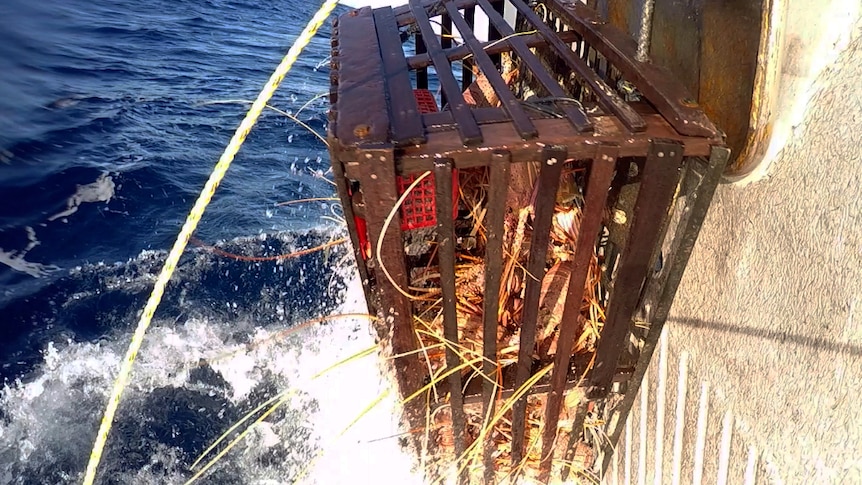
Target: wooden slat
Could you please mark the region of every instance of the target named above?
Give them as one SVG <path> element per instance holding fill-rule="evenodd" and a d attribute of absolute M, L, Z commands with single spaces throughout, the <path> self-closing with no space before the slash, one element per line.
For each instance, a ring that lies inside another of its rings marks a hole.
<path fill-rule="evenodd" d="M 440 21 L 441 31 L 440 41 L 441 47 L 444 51 L 452 47 L 453 40 L 452 37 L 452 20 L 449 15 L 443 14 Z M 445 92 L 441 92 L 441 107 L 448 105 L 448 98 Z"/>
<path fill-rule="evenodd" d="M 596 351 L 596 362 L 589 376 L 590 397 L 599 397 L 607 393 L 616 370 L 617 364 L 625 346 L 632 323 L 631 319 L 638 304 L 644 282 L 652 266 L 652 260 L 660 234 L 660 229 L 670 207 L 680 176 L 684 150 L 680 144 L 664 140 L 654 140 L 650 147 L 643 172 L 643 177 L 635 205 L 631 230 L 619 265 L 608 305 L 607 316 Z"/>
<path fill-rule="evenodd" d="M 492 154 L 490 169 L 489 186 L 490 190 L 485 221 L 486 234 L 485 275 L 483 310 L 483 373 L 486 377 L 483 383 L 483 416 L 493 415 L 497 356 L 497 338 L 499 298 L 503 265 L 503 251 L 504 227 L 510 168 L 510 153 L 503 151 L 497 151 Z M 483 445 L 483 462 L 485 466 L 485 483 L 491 483 L 493 476 L 492 440 L 488 439 Z"/>
<path fill-rule="evenodd" d="M 551 11 L 560 17 L 574 30 L 557 34 L 564 43 L 572 43 L 576 33 L 593 46 L 615 66 L 624 73 L 623 77 L 634 84 L 643 95 L 653 103 L 679 133 L 688 136 L 713 137 L 718 133 L 717 129 L 698 106 L 680 81 L 665 70 L 650 62 L 642 63 L 635 61 L 636 43 L 631 37 L 600 18 L 597 12 L 579 2 L 564 2 L 557 0 L 550 0 L 546 5 Z M 412 14 L 404 7 L 395 8 L 398 24 L 403 26 L 413 21 Z M 539 47 L 547 44 L 538 34 L 522 37 L 529 47 Z M 446 53 L 450 60 L 461 58 L 469 52 L 465 46 L 459 46 Z M 488 48 L 489 55 L 504 52 L 512 49 L 509 41 Z M 413 56 L 407 60 L 413 69 L 429 61 L 423 56 Z M 458 0 L 454 2 L 459 8 L 476 4 L 478 0 Z M 432 11 L 439 11 L 442 7 L 442 2 L 427 2 Z"/>
<path fill-rule="evenodd" d="M 429 131 L 436 131 L 448 129 L 454 129 L 454 121 L 451 112 L 445 111 L 440 112 L 424 113 L 422 116 L 424 124 Z M 489 108 L 473 108 L 473 114 L 479 124 L 482 125 L 493 123 L 502 123 L 508 120 L 506 113 L 500 108 Z M 643 102 L 636 102 L 631 105 L 638 112 L 646 119 L 657 114 L 652 106 Z M 538 111 L 535 111 L 532 118 L 535 124 L 537 119 L 551 119 L 560 117 Z M 593 115 L 589 118 L 595 118 L 599 120 L 609 120 L 608 115 L 600 116 Z M 583 107 L 588 111 L 596 105 L 587 103 Z M 616 132 L 622 132 L 616 128 Z"/>
<path fill-rule="evenodd" d="M 487 42 L 481 42 L 482 49 L 489 54 L 498 54 L 513 51 L 511 39 L 506 39 L 497 43 Z M 466 45 L 462 44 L 444 51 L 449 61 L 454 61 L 462 59 L 471 54 L 470 50 Z M 530 48 L 540 48 L 545 47 L 549 44 L 538 34 L 530 34 L 514 37 L 521 40 Z M 407 57 L 408 66 L 412 69 L 418 69 L 430 65 L 431 61 L 430 57 L 426 53 Z M 560 39 L 567 43 L 571 43 L 581 38 L 580 35 L 573 31 L 560 32 Z"/>
<path fill-rule="evenodd" d="M 359 230 L 357 226 L 353 203 L 351 197 L 349 185 L 349 181 L 344 172 L 344 166 L 336 157 L 331 154 L 331 165 L 333 172 L 333 181 L 340 199 L 342 206 L 343 216 L 347 225 L 355 260 L 361 281 L 368 281 L 369 275 L 366 260 L 359 237 Z M 371 306 L 369 309 L 372 314 L 378 310 L 374 306 L 373 295 L 369 286 L 363 284 L 363 290 L 367 301 Z"/>
<path fill-rule="evenodd" d="M 730 156 L 730 152 L 725 146 L 715 146 L 708 162 L 704 168 L 694 168 L 690 164 L 686 171 L 692 172 L 687 176 L 700 181 L 685 193 L 686 198 L 684 212 L 676 226 L 671 228 L 672 245 L 666 256 L 665 267 L 662 271 L 666 276 L 660 279 L 654 279 L 649 282 L 644 294 L 643 302 L 652 304 L 652 311 L 647 316 L 650 326 L 649 331 L 643 341 L 639 357 L 625 395 L 622 400 L 613 410 L 613 414 L 623 419 L 611 419 L 606 427 L 609 438 L 608 447 L 614 446 L 618 441 L 622 432 L 624 423 L 638 394 L 643 378 L 647 371 L 655 349 L 658 344 L 662 328 L 667 318 L 676 293 L 714 194 L 715 190 L 721 179 Z M 606 470 L 612 454 L 608 449 L 605 454 L 602 469 Z M 687 164 L 698 163 L 688 159 Z M 614 379 L 618 379 L 619 374 L 615 374 Z"/>
<path fill-rule="evenodd" d="M 649 126 L 647 131 L 636 134 L 626 134 L 614 116 L 601 116 L 592 118 L 596 129 L 595 133 L 578 134 L 566 119 L 533 119 L 540 132 L 540 137 L 524 143 L 509 124 L 501 123 L 482 125 L 482 130 L 486 139 L 495 141 L 466 149 L 452 131 L 428 132 L 428 142 L 421 147 L 405 147 L 399 159 L 399 169 L 410 174 L 432 169 L 432 161 L 428 158 L 429 153 L 453 159 L 458 169 L 485 165 L 489 165 L 491 149 L 502 146 L 509 147 L 514 163 L 538 160 L 545 145 L 565 145 L 569 147 L 569 158 L 581 159 L 592 157 L 597 143 L 620 143 L 620 156 L 643 156 L 647 151 L 650 141 L 655 138 L 677 139 L 683 143 L 686 156 L 708 156 L 711 146 L 722 142 L 718 139 L 682 137 L 659 115 L 644 116 Z M 349 173 L 351 168 L 348 162 L 347 167 Z"/>
<path fill-rule="evenodd" d="M 531 375 L 541 292 L 547 259 L 547 250 L 549 242 L 551 225 L 555 208 L 555 202 L 563 166 L 567 156 L 567 147 L 547 147 L 543 154 L 534 204 L 535 215 L 532 224 L 532 233 L 529 246 L 531 250 L 527 266 L 526 286 L 521 326 L 518 358 L 514 388 L 516 390 L 523 386 Z M 525 396 L 514 403 L 512 422 L 512 450 L 511 454 L 513 466 L 518 466 L 523 456 L 525 437 L 525 424 L 527 397 Z"/>
<path fill-rule="evenodd" d="M 578 444 L 582 441 L 582 436 L 585 422 L 589 406 L 589 401 L 583 398 L 579 400 L 574 412 L 574 418 L 572 424 L 572 428 L 566 448 L 564 458 L 566 462 L 570 463 L 574 462 Z M 561 479 L 565 482 L 568 482 L 568 477 L 572 471 L 572 467 L 563 467 Z"/>
<path fill-rule="evenodd" d="M 503 108 L 509 116 L 522 139 L 531 139 L 538 135 L 536 128 L 524 110 L 520 102 L 511 91 L 506 82 L 487 53 L 482 48 L 481 44 L 453 4 L 450 2 L 445 4 L 450 18 L 457 28 L 465 42 L 471 51 L 481 71 L 491 85 L 500 101 Z"/>
<path fill-rule="evenodd" d="M 444 338 L 452 345 L 459 346 L 456 300 L 455 269 L 455 235 L 452 217 L 453 209 L 453 185 L 452 181 L 453 165 L 452 160 L 436 159 L 434 171 L 437 225 L 438 258 L 443 304 L 443 316 Z M 463 387 L 461 371 L 452 373 L 448 378 L 455 456 L 462 456 L 466 447 L 465 436 L 466 422 L 463 400 Z M 447 368 L 451 370 L 459 366 L 461 362 L 456 352 L 447 345 L 445 352 Z M 463 484 L 466 480 L 466 467 L 459 480 Z"/>
<path fill-rule="evenodd" d="M 579 2 L 562 2 L 552 0 L 546 5 L 562 18 L 589 43 L 623 73 L 623 78 L 633 83 L 638 89 L 665 117 L 678 132 L 684 135 L 710 137 L 715 136 L 717 131 L 704 112 L 693 103 L 693 99 L 681 82 L 668 72 L 649 62 L 642 63 L 635 60 L 636 44 L 628 35 L 600 19 L 595 11 Z"/>
<path fill-rule="evenodd" d="M 551 379 L 551 388 L 546 405 L 540 469 L 540 480 L 547 480 L 550 470 L 559 418 L 572 351 L 580 325 L 580 313 L 590 265 L 595 253 L 595 249 L 610 186 L 620 150 L 615 146 L 598 146 L 590 168 L 584 206 L 579 229 L 577 244 L 561 321 Z"/>
<path fill-rule="evenodd" d="M 596 96 L 601 106 L 609 112 L 617 116 L 628 129 L 633 132 L 643 131 L 646 127 L 644 120 L 612 89 L 591 69 L 580 59 L 573 52 L 563 41 L 559 39 L 554 31 L 543 22 L 534 11 L 520 0 L 511 0 L 512 4 L 525 18 L 548 42 L 554 50 L 584 82 Z"/>
<path fill-rule="evenodd" d="M 445 129 L 454 130 L 455 123 L 451 111 L 439 111 L 431 113 L 424 113 L 423 118 L 426 128 L 430 130 L 439 129 L 446 126 Z M 473 113 L 474 117 L 480 125 L 488 123 L 502 123 L 508 121 L 507 114 L 500 108 L 488 108 L 482 107 L 480 108 L 473 108 Z"/>
<path fill-rule="evenodd" d="M 412 9 L 412 5 L 408 4 L 393 8 L 399 26 L 403 26 L 415 22 L 415 17 Z M 417 2 L 428 14 L 429 17 L 439 15 L 444 11 L 443 0 L 427 0 Z M 476 5 L 476 0 L 446 0 L 454 4 L 458 9 L 462 9 Z"/>
<path fill-rule="evenodd" d="M 428 63 L 420 67 L 415 68 L 411 66 L 411 69 L 417 69 L 416 74 L 416 84 L 418 89 L 428 89 L 428 77 L 427 66 L 432 64 L 429 56 L 428 56 L 426 47 L 421 33 L 416 33 L 414 37 L 416 55 L 412 57 L 421 58 L 428 58 Z"/>
<path fill-rule="evenodd" d="M 551 96 L 561 98 L 568 97 L 567 94 L 554 78 L 548 73 L 541 62 L 530 50 L 525 41 L 517 36 L 509 37 L 508 41 L 513 49 L 539 82 L 548 92 Z M 584 110 L 575 103 L 559 103 L 558 106 L 576 129 L 580 132 L 592 131 L 593 127 Z M 516 34 L 505 20 L 490 4 L 487 0 L 479 0 L 479 4 L 487 14 L 490 23 L 506 37 Z"/>
<path fill-rule="evenodd" d="M 469 59 L 464 59 L 462 62 L 462 90 L 466 91 L 472 82 L 473 78 L 473 74 L 472 70 L 474 63 Z M 475 23 L 475 7 L 471 7 L 464 9 L 463 15 L 470 31 L 473 31 Z M 447 48 L 447 57 L 451 61 L 452 59 L 448 57 L 448 52 L 452 50 Z"/>
<path fill-rule="evenodd" d="M 472 115 L 470 108 L 464 100 L 456 80 L 452 72 L 451 66 L 443 51 L 438 39 L 433 30 L 426 12 L 418 0 L 411 0 L 410 4 L 429 54 L 432 60 L 441 86 L 448 99 L 450 108 L 457 123 L 457 128 L 463 145 L 474 145 L 482 142 L 482 134 L 476 121 Z"/>
<path fill-rule="evenodd" d="M 403 397 L 409 395 L 419 388 L 426 374 L 425 368 L 415 354 L 409 354 L 418 348 L 418 342 L 413 330 L 411 303 L 388 279 L 380 269 L 381 261 L 377 259 L 376 250 L 380 238 L 384 237 L 380 256 L 395 284 L 402 288 L 407 288 L 408 282 L 406 262 L 403 247 L 401 226 L 397 218 L 388 228 L 384 235 L 383 230 L 386 220 L 399 198 L 394 171 L 394 149 L 363 149 L 363 161 L 356 175 L 363 193 L 365 206 L 365 217 L 374 260 L 372 271 L 379 300 L 375 305 L 384 321 L 391 326 L 392 353 L 403 356 L 397 358 L 393 364 L 401 370 L 397 373 Z"/>
<path fill-rule="evenodd" d="M 403 52 L 400 36 L 391 7 L 387 6 L 373 10 L 373 15 L 382 57 L 385 84 L 388 94 L 388 109 L 392 142 L 397 146 L 421 144 L 425 142 L 424 126 L 413 91 L 406 59 Z"/>
<path fill-rule="evenodd" d="M 498 30 L 494 24 L 489 24 L 488 41 L 495 42 L 501 40 L 504 35 L 502 31 Z M 504 2 L 501 0 L 495 0 L 491 6 L 493 11 L 495 11 L 497 15 L 502 16 L 504 12 Z M 492 59 L 495 65 L 500 65 L 502 60 L 502 56 L 498 54 L 493 54 Z"/>
<path fill-rule="evenodd" d="M 337 115 L 336 137 L 343 145 L 373 145 L 386 143 L 389 136 L 389 117 L 383 79 L 383 68 L 371 8 L 362 8 L 354 15 L 344 15 L 340 17 L 337 29 L 338 49 L 337 63 L 338 73 L 337 104 L 335 108 Z"/>

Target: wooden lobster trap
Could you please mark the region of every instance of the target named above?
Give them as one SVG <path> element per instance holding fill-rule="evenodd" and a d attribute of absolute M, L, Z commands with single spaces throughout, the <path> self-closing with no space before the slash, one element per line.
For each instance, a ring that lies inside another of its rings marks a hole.
<path fill-rule="evenodd" d="M 378 333 L 391 352 L 409 426 L 430 439 L 429 451 L 442 459 L 432 473 L 457 475 L 460 481 L 515 483 L 533 479 L 544 484 L 601 471 L 638 389 L 715 188 L 729 156 L 721 135 L 682 87 L 657 66 L 635 60 L 635 41 L 599 20 L 593 11 L 579 3 L 549 0 L 534 8 L 522 0 L 454 0 L 410 3 L 406 7 L 353 10 L 337 18 L 333 28 L 329 141 L 332 164 L 370 310 L 379 316 Z M 484 40 L 474 33 L 474 21 L 482 16 L 490 27 Z"/>

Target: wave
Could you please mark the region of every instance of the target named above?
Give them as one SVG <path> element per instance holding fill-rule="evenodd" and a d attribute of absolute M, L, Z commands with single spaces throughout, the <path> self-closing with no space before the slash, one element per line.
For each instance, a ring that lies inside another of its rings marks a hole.
<path fill-rule="evenodd" d="M 350 426 L 368 404 L 380 399 L 389 384 L 380 377 L 374 355 L 314 379 L 316 373 L 375 344 L 366 319 L 341 319 L 284 338 L 283 329 L 311 317 L 335 313 L 365 311 L 360 286 L 345 247 L 326 256 L 319 254 L 278 264 L 226 262 L 200 250 L 185 259 L 147 336 L 109 438 L 99 475 L 102 483 L 131 484 L 182 483 L 191 476 L 190 465 L 201 452 L 240 417 L 269 398 L 294 388 L 286 404 L 259 425 L 207 475 L 206 484 L 291 483 L 308 473 L 310 483 L 346 483 L 346 479 L 372 478 L 384 469 L 400 483 L 421 483 L 410 471 L 412 461 L 393 436 L 399 433 L 393 392 L 355 425 Z M 81 268 L 56 284 L 52 300 L 41 304 L 56 327 L 64 320 L 76 320 L 75 330 L 85 327 L 80 320 L 95 319 L 92 335 L 55 336 L 42 343 L 26 374 L 8 381 L 0 395 L 0 482 L 13 484 L 72 483 L 80 481 L 105 402 L 130 334 L 130 324 L 150 286 L 164 253 L 147 252 L 123 265 L 95 265 Z M 221 248 L 241 253 L 266 242 L 271 252 L 289 250 L 331 237 L 331 230 L 232 240 Z"/>
<path fill-rule="evenodd" d="M 79 483 L 108 392 L 135 323 L 180 224 L 246 107 L 200 105 L 218 99 L 253 98 L 315 7 L 303 2 L 254 3 L 241 0 L 148 3 L 94 0 L 44 3 L 15 0 L 0 5 L 0 93 L 0 110 L 10 115 L 0 120 L 0 195 L 0 259 L 17 265 L 19 272 L 0 264 L 0 378 L 0 484 Z M 365 320 L 344 320 L 312 328 L 285 339 L 281 331 L 307 319 L 339 311 L 364 311 L 362 293 L 346 247 L 283 261 L 244 261 L 221 257 L 208 248 L 189 246 L 157 312 L 118 415 L 99 476 L 100 483 L 145 484 L 183 483 L 197 454 L 238 417 L 273 394 L 297 387 L 288 405 L 265 421 L 207 477 L 206 483 L 290 483 L 312 462 L 311 482 L 325 484 L 359 482 L 417 483 L 398 445 L 397 411 L 392 394 L 341 436 L 353 419 L 388 388 L 372 355 L 314 380 L 311 375 L 375 343 Z M 272 256 L 317 245 L 343 235 L 339 229 L 318 227 L 331 205 L 275 206 L 278 201 L 333 194 L 321 175 L 328 167 L 325 146 L 284 118 L 267 111 L 242 150 L 197 231 L 197 236 L 225 252 L 249 256 Z M 328 24 L 309 46 L 272 104 L 289 111 L 330 87 L 325 72 L 318 72 L 330 51 Z M 105 176 L 94 201 L 50 222 L 49 217 L 68 211 L 77 186 L 91 185 Z M 325 100 L 303 112 L 303 119 L 322 132 L 327 122 Z"/>
<path fill-rule="evenodd" d="M 114 264 L 98 263 L 78 266 L 38 287 L 30 294 L 12 294 L 0 300 L 0 309 L 5 317 L 0 331 L 0 376 L 8 380 L 26 376 L 41 359 L 40 351 L 51 341 L 89 342 L 127 331 L 137 320 L 137 314 L 143 306 L 166 256 L 166 252 L 147 250 L 127 262 Z M 334 263 L 342 264 L 348 256 L 347 248 L 336 246 L 327 251 L 279 261 L 241 261 L 216 255 L 207 249 L 190 247 L 177 268 L 159 308 L 158 316 L 180 323 L 197 318 L 252 321 L 261 326 L 278 325 L 322 315 L 336 306 L 345 284 L 330 267 Z M 244 255 L 275 256 L 321 245 L 339 235 L 331 229 L 316 229 L 305 232 L 286 232 L 239 238 L 218 244 L 219 249 L 229 253 Z"/>

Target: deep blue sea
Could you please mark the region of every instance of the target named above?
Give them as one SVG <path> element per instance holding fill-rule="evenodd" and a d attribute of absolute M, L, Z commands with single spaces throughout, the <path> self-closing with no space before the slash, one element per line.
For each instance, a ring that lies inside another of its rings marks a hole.
<path fill-rule="evenodd" d="M 150 0 L 3 0 L 0 9 L 0 383 L 0 484 L 79 483 L 112 380 L 157 273 L 186 215 L 248 106 L 227 101 L 253 99 L 320 3 L 297 0 Z M 288 342 L 257 345 L 283 328 L 341 306 L 347 277 L 353 271 L 346 247 L 281 262 L 246 262 L 225 258 L 199 246 L 190 246 L 160 306 L 119 412 L 99 474 L 99 483 L 181 483 L 190 476 L 189 465 L 230 423 L 286 385 L 290 377 L 280 357 L 292 351 Z M 267 110 L 238 155 L 194 236 L 225 251 L 250 256 L 271 256 L 313 246 L 343 235 L 331 201 L 279 207 L 278 202 L 334 195 L 325 144 L 284 116 Z M 274 438 L 260 430 L 257 445 L 229 454 L 202 483 L 290 483 L 316 450 L 312 423 L 317 401 L 300 393 L 269 420 Z M 307 101 L 328 91 L 329 25 L 328 21 L 300 58 L 270 104 L 294 114 Z M 299 119 L 324 134 L 328 101 L 322 96 L 299 113 Z M 238 357 L 223 358 L 223 353 L 255 348 Z"/>

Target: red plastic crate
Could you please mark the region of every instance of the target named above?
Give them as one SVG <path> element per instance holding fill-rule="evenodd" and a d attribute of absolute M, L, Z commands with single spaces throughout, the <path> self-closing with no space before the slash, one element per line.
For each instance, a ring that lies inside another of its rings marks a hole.
<path fill-rule="evenodd" d="M 434 176 L 430 175 L 417 185 L 403 203 L 401 207 L 402 225 L 402 230 L 412 230 L 436 225 L 436 202 Z M 428 89 L 414 89 L 414 95 L 421 113 L 437 112 L 438 108 L 433 94 Z M 404 177 L 398 176 L 397 181 L 399 195 L 403 193 L 417 177 L 413 176 Z M 457 171 L 453 171 L 453 199 L 455 203 L 453 209 L 453 218 L 457 217 L 457 202 L 459 193 Z"/>
<path fill-rule="evenodd" d="M 416 186 L 401 206 L 401 230 L 410 230 L 434 226 L 437 222 L 436 215 L 436 202 L 434 178 L 433 173 Z M 438 107 L 434 96 L 428 89 L 414 89 L 414 95 L 421 113 L 438 112 Z M 360 253 L 364 259 L 370 258 L 371 254 L 370 244 L 367 237 L 366 226 L 364 219 L 355 217 L 361 249 Z M 457 205 L 459 194 L 457 170 L 453 170 L 453 219 L 457 217 L 458 210 Z M 406 189 L 415 180 L 416 176 L 401 177 L 399 175 L 396 179 L 399 194 L 403 194 Z"/>
<path fill-rule="evenodd" d="M 432 113 L 438 111 L 438 107 L 433 94 L 428 89 L 414 89 L 414 96 L 417 102 L 420 113 Z"/>
<path fill-rule="evenodd" d="M 402 230 L 412 230 L 436 225 L 436 202 L 434 174 L 427 177 L 416 186 L 402 204 L 401 209 L 402 222 L 401 224 Z M 398 193 L 402 194 L 415 181 L 416 176 L 412 175 L 405 177 L 397 177 Z M 457 203 L 459 194 L 457 170 L 453 170 L 453 220 L 457 215 Z"/>

